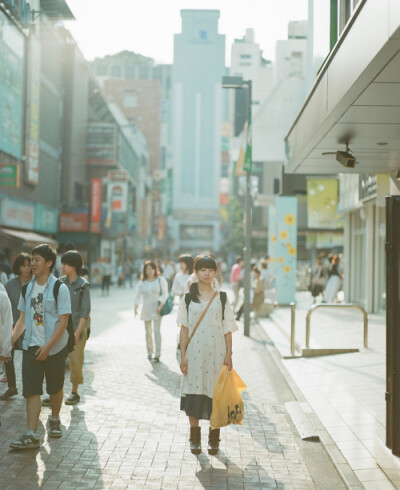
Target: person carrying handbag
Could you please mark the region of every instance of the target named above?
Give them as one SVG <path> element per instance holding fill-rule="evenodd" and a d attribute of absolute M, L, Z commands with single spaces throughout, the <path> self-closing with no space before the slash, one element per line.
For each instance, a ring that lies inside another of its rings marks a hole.
<path fill-rule="evenodd" d="M 212 396 L 222 365 L 227 365 L 229 370 L 233 368 L 232 357 L 232 333 L 238 330 L 229 300 L 222 306 L 221 296 L 212 286 L 217 270 L 217 264 L 212 257 L 202 255 L 195 258 L 194 269 L 197 280 L 191 280 L 189 298 L 183 297 L 180 303 L 177 319 L 177 324 L 181 327 L 180 338 L 181 360 L 180 367 L 183 375 L 181 387 L 181 396 L 180 409 L 185 412 L 189 419 L 190 429 L 190 449 L 193 454 L 201 454 L 201 428 L 198 420 L 210 420 L 212 409 Z M 220 429 L 209 430 L 208 453 L 213 455 L 218 453 Z"/>
<path fill-rule="evenodd" d="M 146 340 L 148 359 L 159 363 L 161 352 L 161 322 L 162 318 L 160 315 L 162 309 L 168 298 L 168 284 L 165 278 L 158 275 L 156 263 L 149 260 L 144 262 L 142 275 L 137 288 L 135 303 L 135 317 L 137 316 L 139 303 L 142 307 L 140 319 L 144 321 L 146 334 Z M 153 360 L 153 331 L 154 329 L 155 354 Z"/>

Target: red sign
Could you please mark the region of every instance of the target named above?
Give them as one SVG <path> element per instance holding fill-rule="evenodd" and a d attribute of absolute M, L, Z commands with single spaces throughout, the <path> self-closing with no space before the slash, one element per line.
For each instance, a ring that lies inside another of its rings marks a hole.
<path fill-rule="evenodd" d="M 93 178 L 91 181 L 91 223 L 101 223 L 101 211 L 102 189 L 102 179 L 98 178 Z"/>
<path fill-rule="evenodd" d="M 83 232 L 87 231 L 88 221 L 88 215 L 85 213 L 60 213 L 59 218 L 59 232 Z"/>

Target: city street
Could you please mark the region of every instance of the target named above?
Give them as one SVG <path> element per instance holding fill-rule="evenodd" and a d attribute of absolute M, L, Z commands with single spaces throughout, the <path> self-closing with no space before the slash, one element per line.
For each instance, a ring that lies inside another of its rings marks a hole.
<path fill-rule="evenodd" d="M 64 432 L 62 439 L 48 439 L 45 429 L 49 408 L 42 408 L 40 431 L 41 449 L 22 452 L 9 451 L 8 446 L 26 427 L 25 405 L 21 394 L 1 404 L 0 485 L 2 489 L 43 488 L 183 488 L 230 488 L 340 489 L 345 487 L 320 442 L 302 442 L 286 411 L 285 402 L 295 399 L 271 355 L 272 348 L 260 327 L 252 326 L 252 337 L 248 340 L 239 331 L 233 338 L 234 366 L 249 388 L 244 392 L 245 416 L 243 425 L 221 429 L 221 448 L 218 457 L 210 457 L 206 451 L 208 423 L 203 424 L 203 453 L 197 458 L 189 450 L 187 418 L 179 409 L 180 374 L 175 355 L 176 335 L 175 312 L 164 318 L 162 327 L 163 347 L 160 364 L 152 364 L 147 359 L 144 330 L 141 322 L 133 318 L 134 290 L 112 288 L 110 296 L 102 298 L 99 290 L 93 290 L 92 311 L 92 335 L 88 342 L 84 369 L 85 383 L 81 391 L 81 403 L 72 407 L 63 405 L 61 417 Z M 17 354 L 18 388 L 20 392 L 20 353 Z M 67 372 L 66 394 L 70 388 Z"/>

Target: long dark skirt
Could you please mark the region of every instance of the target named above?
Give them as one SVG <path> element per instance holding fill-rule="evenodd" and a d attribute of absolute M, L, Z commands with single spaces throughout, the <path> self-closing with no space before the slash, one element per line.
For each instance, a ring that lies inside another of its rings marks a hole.
<path fill-rule="evenodd" d="M 212 398 L 205 395 L 193 394 L 188 394 L 181 397 L 180 409 L 186 413 L 186 415 L 191 416 L 197 419 L 210 420 L 211 415 L 212 411 Z"/>

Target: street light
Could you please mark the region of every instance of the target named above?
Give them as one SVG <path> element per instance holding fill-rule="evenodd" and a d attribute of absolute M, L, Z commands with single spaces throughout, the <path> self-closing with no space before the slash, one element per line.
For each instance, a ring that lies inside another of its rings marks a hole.
<path fill-rule="evenodd" d="M 250 163 L 246 171 L 245 213 L 244 217 L 245 225 L 244 229 L 245 241 L 243 252 L 244 262 L 244 336 L 250 336 L 250 301 L 251 279 L 251 232 L 252 228 L 251 217 L 251 178 L 252 162 L 250 157 Z M 222 88 L 240 89 L 247 88 L 248 112 L 248 131 L 250 131 L 252 104 L 252 80 L 245 80 L 240 76 L 225 76 L 222 80 Z"/>

